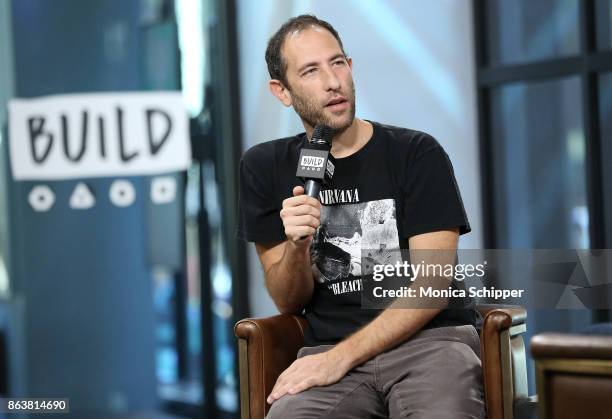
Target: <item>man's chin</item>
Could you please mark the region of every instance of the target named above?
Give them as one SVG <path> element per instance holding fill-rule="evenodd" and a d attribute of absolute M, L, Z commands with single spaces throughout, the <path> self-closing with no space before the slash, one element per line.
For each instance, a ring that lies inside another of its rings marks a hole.
<path fill-rule="evenodd" d="M 319 118 L 311 120 L 306 119 L 302 117 L 302 119 L 308 122 L 313 128 L 318 125 L 325 125 L 333 129 L 337 134 L 342 132 L 352 125 L 354 121 L 354 115 L 352 118 L 348 115 L 339 116 L 335 115 L 326 115 L 322 114 Z"/>
<path fill-rule="evenodd" d="M 354 116 L 353 118 L 342 118 L 341 120 L 337 120 L 333 119 L 329 121 L 328 126 L 338 133 L 342 132 L 351 126 L 354 120 Z"/>
<path fill-rule="evenodd" d="M 354 118 L 350 118 L 350 112 L 334 113 L 327 111 L 322 114 L 321 123 L 325 124 L 335 130 L 345 128 L 351 125 Z"/>

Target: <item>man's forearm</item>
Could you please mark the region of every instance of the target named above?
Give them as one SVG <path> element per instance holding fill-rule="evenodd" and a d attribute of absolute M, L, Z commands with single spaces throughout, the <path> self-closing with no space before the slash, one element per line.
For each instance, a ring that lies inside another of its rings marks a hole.
<path fill-rule="evenodd" d="M 417 332 L 442 310 L 438 309 L 430 309 L 386 309 L 377 317 L 366 326 L 336 345 L 331 352 L 338 356 L 338 362 L 343 362 L 349 370 L 383 352 L 390 349 L 405 341 Z"/>
<path fill-rule="evenodd" d="M 265 278 L 266 286 L 270 295 L 280 312 L 296 312 L 302 309 L 310 300 L 312 296 L 314 286 L 312 269 L 310 265 L 310 258 L 308 248 L 296 247 L 287 241 L 284 246 L 284 250 L 282 258 L 276 263 L 271 266 L 265 274 Z"/>
<path fill-rule="evenodd" d="M 396 300 L 376 318 L 363 328 L 336 345 L 331 351 L 344 365 L 350 369 L 366 361 L 380 353 L 390 349 L 405 341 L 421 329 L 448 305 L 448 300 L 444 298 L 419 299 L 420 308 L 394 308 L 402 305 L 402 299 Z M 411 260 L 423 260 L 432 265 L 444 266 L 448 264 L 454 264 L 455 260 L 458 236 L 458 230 L 428 233 L 410 238 Z M 451 283 L 451 277 L 434 275 L 421 275 L 416 278 L 412 286 L 418 288 L 424 287 L 445 288 Z"/>

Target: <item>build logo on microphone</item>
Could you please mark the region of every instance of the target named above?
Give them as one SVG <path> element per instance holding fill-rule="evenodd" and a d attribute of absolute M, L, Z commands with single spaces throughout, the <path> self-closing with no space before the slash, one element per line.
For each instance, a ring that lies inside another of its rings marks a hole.
<path fill-rule="evenodd" d="M 313 156 L 303 155 L 301 159 L 300 165 L 302 166 L 302 170 L 312 170 L 321 171 L 324 166 L 325 160 L 324 158 L 320 157 Z"/>
<path fill-rule="evenodd" d="M 323 179 L 324 177 L 326 164 L 328 161 L 329 153 L 328 151 L 305 148 L 301 150 L 298 162 L 296 176 L 300 177 L 318 179 Z"/>

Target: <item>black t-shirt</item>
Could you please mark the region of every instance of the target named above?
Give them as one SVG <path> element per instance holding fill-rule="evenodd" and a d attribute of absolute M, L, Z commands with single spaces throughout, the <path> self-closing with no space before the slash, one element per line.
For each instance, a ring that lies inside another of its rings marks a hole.
<path fill-rule="evenodd" d="M 321 224 L 310 247 L 316 281 L 312 300 L 304 311 L 310 327 L 305 337 L 306 346 L 337 342 L 366 324 L 379 314 L 381 310 L 361 309 L 361 249 L 396 249 L 408 247 L 408 238 L 414 235 L 458 227 L 461 234 L 469 232 L 470 228 L 449 158 L 439 143 L 431 136 L 422 132 L 372 122 L 373 137 L 357 152 L 347 157 L 334 160 L 335 170 L 331 184 L 323 186 L 319 197 L 322 204 Z M 303 133 L 296 136 L 258 144 L 245 152 L 240 165 L 240 186 L 238 238 L 255 242 L 270 242 L 286 240 L 280 213 L 283 200 L 291 196 L 294 187 L 304 183 L 295 176 L 300 150 L 307 136 Z M 476 324 L 478 317 L 474 309 L 445 309 L 425 327 L 465 324 Z"/>

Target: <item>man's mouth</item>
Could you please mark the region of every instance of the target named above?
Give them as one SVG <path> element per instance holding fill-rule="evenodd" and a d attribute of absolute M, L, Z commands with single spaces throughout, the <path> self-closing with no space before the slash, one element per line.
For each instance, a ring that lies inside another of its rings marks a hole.
<path fill-rule="evenodd" d="M 326 104 L 326 108 L 327 108 L 333 111 L 337 111 L 342 110 L 346 108 L 348 103 L 346 99 L 342 97 L 338 98 L 337 98 L 330 101 Z"/>

